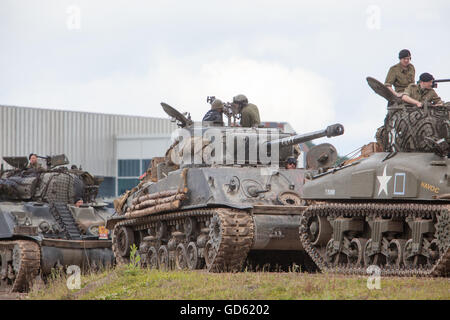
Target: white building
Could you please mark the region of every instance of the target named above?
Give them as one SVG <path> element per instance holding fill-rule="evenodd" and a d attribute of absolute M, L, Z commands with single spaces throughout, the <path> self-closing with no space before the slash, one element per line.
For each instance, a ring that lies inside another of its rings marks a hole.
<path fill-rule="evenodd" d="M 105 177 L 98 195 L 108 197 L 116 196 L 138 184 L 138 177 L 146 170 L 151 159 L 156 156 L 163 156 L 170 143 L 170 135 L 177 126 L 168 119 L 83 112 L 43 109 L 0 105 L 0 156 L 27 156 L 31 153 L 35 153 L 41 156 L 64 154 L 69 158 L 70 162 L 95 175 Z M 6 170 L 8 165 L 2 161 Z"/>

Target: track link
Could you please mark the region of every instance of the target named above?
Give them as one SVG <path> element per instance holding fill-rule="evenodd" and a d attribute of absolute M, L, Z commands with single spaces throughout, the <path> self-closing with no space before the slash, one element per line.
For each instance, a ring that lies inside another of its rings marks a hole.
<path fill-rule="evenodd" d="M 322 272 L 345 274 L 350 274 L 367 275 L 366 268 L 361 266 L 344 265 L 332 266 L 326 261 L 319 251 L 312 243 L 308 235 L 308 227 L 307 222 L 310 217 L 329 217 L 336 218 L 341 216 L 350 217 L 357 217 L 374 218 L 382 216 L 399 219 L 414 218 L 430 218 L 435 217 L 437 221 L 435 225 L 436 230 L 441 230 L 439 236 L 442 243 L 439 258 L 432 266 L 420 266 L 416 268 L 402 266 L 398 267 L 388 266 L 380 266 L 382 276 L 421 276 L 425 277 L 436 276 L 448 276 L 450 269 L 450 245 L 448 241 L 448 235 L 450 231 L 450 205 L 437 205 L 417 204 L 413 203 L 407 204 L 383 204 L 375 203 L 367 204 L 329 203 L 319 202 L 311 205 L 304 213 L 299 230 L 300 240 L 305 250 Z"/>
<path fill-rule="evenodd" d="M 4 262 L 2 258 L 2 267 L 7 271 L 5 275 L 2 271 L 2 284 L 6 284 L 8 289 L 13 292 L 17 292 L 28 291 L 30 288 L 32 280 L 37 276 L 40 268 L 40 248 L 38 244 L 32 241 L 22 240 L 17 240 L 13 241 L 0 241 L 0 249 L 3 256 L 7 256 L 11 257 Z M 8 280 L 12 281 L 12 285 Z"/>
<path fill-rule="evenodd" d="M 208 271 L 215 272 L 235 272 L 241 270 L 253 242 L 254 232 L 254 228 L 253 217 L 249 212 L 242 210 L 227 208 L 208 208 L 206 209 L 197 209 L 161 214 L 155 214 L 144 217 L 125 220 L 117 223 L 114 228 L 112 237 L 113 241 L 112 247 L 118 264 L 128 263 L 128 257 L 121 256 L 117 236 L 121 227 L 126 227 L 131 228 L 133 232 L 140 231 L 144 231 L 152 227 L 159 222 L 164 222 L 172 224 L 182 224 L 188 218 L 194 218 L 198 220 L 208 222 L 209 233 L 206 242 L 211 242 L 209 256 L 211 258 L 207 267 Z M 213 231 L 218 229 L 218 233 Z"/>

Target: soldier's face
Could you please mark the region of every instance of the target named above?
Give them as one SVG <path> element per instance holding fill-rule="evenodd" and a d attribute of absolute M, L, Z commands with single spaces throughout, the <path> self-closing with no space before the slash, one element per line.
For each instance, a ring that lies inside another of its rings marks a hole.
<path fill-rule="evenodd" d="M 421 87 L 424 89 L 431 89 L 432 87 L 432 82 L 434 81 L 424 82 L 422 80 L 421 85 Z"/>
<path fill-rule="evenodd" d="M 30 158 L 30 163 L 33 164 L 37 163 L 37 157 L 34 155 L 33 154 Z"/>
<path fill-rule="evenodd" d="M 84 201 L 83 203 L 83 200 L 78 200 L 75 204 L 76 207 L 81 207 L 79 206 L 83 205 Z"/>
<path fill-rule="evenodd" d="M 286 169 L 296 169 L 296 164 L 294 163 L 289 163 L 286 165 Z"/>
<path fill-rule="evenodd" d="M 400 62 L 403 67 L 407 67 L 410 63 L 411 59 L 411 57 L 407 57 L 400 59 Z"/>

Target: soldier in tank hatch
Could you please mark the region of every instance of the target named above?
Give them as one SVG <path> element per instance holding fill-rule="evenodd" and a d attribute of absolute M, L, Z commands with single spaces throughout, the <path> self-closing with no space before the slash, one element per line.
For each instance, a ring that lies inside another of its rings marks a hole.
<path fill-rule="evenodd" d="M 233 105 L 237 107 L 241 114 L 241 118 L 240 125 L 243 127 L 257 127 L 260 123 L 260 118 L 259 111 L 256 105 L 249 103 L 247 98 L 245 95 L 239 94 L 233 98 Z"/>
<path fill-rule="evenodd" d="M 432 87 L 434 78 L 430 73 L 423 73 L 420 75 L 419 84 L 410 84 L 401 95 L 402 100 L 407 103 L 415 105 L 418 107 L 422 107 L 425 102 L 428 102 L 434 105 L 443 105 L 443 102 Z"/>
<path fill-rule="evenodd" d="M 293 157 L 289 157 L 287 160 L 286 165 L 286 169 L 296 169 L 297 167 L 297 159 Z"/>
<path fill-rule="evenodd" d="M 409 50 L 404 49 L 399 52 L 399 63 L 391 67 L 388 72 L 385 82 L 385 85 L 395 94 L 400 97 L 399 94 L 403 92 L 407 88 L 409 84 L 414 83 L 415 79 L 415 69 L 411 62 L 411 54 Z M 392 86 L 395 86 L 393 91 Z"/>
<path fill-rule="evenodd" d="M 218 99 L 214 99 L 214 100 L 211 104 L 211 108 L 205 115 L 202 120 L 203 121 L 211 121 L 215 123 L 219 123 L 223 124 L 223 105 L 222 101 Z"/>
<path fill-rule="evenodd" d="M 30 169 L 38 169 L 42 168 L 42 166 L 39 162 L 38 164 L 38 158 L 36 154 L 32 153 L 28 156 L 29 162 L 27 168 Z"/>

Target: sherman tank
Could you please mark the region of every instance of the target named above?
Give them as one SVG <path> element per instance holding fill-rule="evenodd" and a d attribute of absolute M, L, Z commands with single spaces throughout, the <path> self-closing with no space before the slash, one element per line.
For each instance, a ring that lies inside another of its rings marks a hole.
<path fill-rule="evenodd" d="M 309 206 L 305 211 L 299 230 L 301 244 L 322 272 L 356 274 L 367 274 L 367 267 L 374 265 L 380 267 L 381 275 L 390 276 L 448 276 L 450 268 L 450 167 L 449 152 L 450 134 L 449 105 L 433 105 L 425 103 L 423 108 L 403 104 L 394 97 L 385 86 L 372 78 L 368 78 L 369 85 L 378 93 L 389 101 L 388 111 L 383 128 L 376 133 L 380 143 L 359 157 L 321 173 L 311 174 L 303 189 L 303 197 Z"/>
<path fill-rule="evenodd" d="M 64 154 L 58 156 L 46 157 L 46 168 L 41 166 L 29 167 L 27 157 L 3 157 L 4 161 L 14 169 L 5 170 L 2 163 L 0 174 L 0 281 L 2 290 L 27 291 L 32 281 L 39 275 L 45 276 L 51 273 L 52 269 L 76 265 L 82 270 L 91 269 L 112 264 L 114 260 L 111 248 L 111 241 L 103 229 L 107 219 L 112 213 L 105 208 L 106 204 L 96 203 L 95 200 L 101 180 L 74 166 L 70 169 L 62 166 L 69 163 Z M 76 199 L 83 199 L 84 203 L 80 206 L 74 205 Z"/>
<path fill-rule="evenodd" d="M 195 124 L 192 120 L 166 104 L 162 103 L 163 108 L 178 124 L 180 128 L 174 142 L 164 157 L 152 159 L 152 164 L 145 180 L 114 203 L 117 213 L 107 221 L 107 228 L 113 231 L 113 249 L 117 263 L 126 263 L 130 257 L 130 247 L 134 244 L 138 249 L 143 265 L 154 268 L 205 269 L 214 272 L 230 271 L 235 272 L 241 270 L 248 257 L 252 257 L 255 264 L 278 264 L 280 255 L 289 260 L 303 249 L 298 240 L 298 230 L 301 214 L 305 207 L 302 200 L 302 189 L 304 178 L 304 169 L 285 169 L 286 159 L 297 155 L 297 144 L 317 138 L 337 136 L 343 134 L 343 126 L 339 124 L 329 126 L 324 130 L 294 136 L 275 128 L 245 128 L 234 126 L 224 126 L 223 122 Z M 234 112 L 224 113 L 232 116 Z"/>

